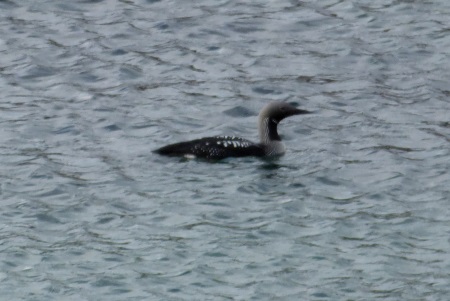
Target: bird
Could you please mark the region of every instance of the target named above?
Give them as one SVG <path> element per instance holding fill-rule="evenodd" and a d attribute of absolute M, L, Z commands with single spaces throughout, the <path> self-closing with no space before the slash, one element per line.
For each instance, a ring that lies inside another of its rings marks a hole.
<path fill-rule="evenodd" d="M 283 155 L 285 152 L 285 147 L 278 133 L 277 128 L 279 122 L 286 118 L 294 115 L 307 114 L 312 113 L 310 111 L 299 109 L 286 102 L 278 101 L 274 101 L 265 105 L 259 113 L 258 122 L 259 135 L 260 141 L 256 143 L 249 140 L 233 136 L 220 136 L 208 137 L 166 145 L 158 149 L 154 150 L 155 153 L 167 156 L 176 156 L 188 158 L 198 158 L 215 160 L 219 160 L 230 157 L 246 157 L 250 156 L 259 157 L 270 157 Z"/>

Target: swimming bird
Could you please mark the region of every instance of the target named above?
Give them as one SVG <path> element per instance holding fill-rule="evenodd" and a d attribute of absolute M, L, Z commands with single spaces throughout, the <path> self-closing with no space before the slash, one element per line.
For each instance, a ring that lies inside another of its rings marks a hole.
<path fill-rule="evenodd" d="M 250 156 L 263 157 L 278 156 L 285 153 L 285 147 L 278 133 L 277 128 L 279 122 L 287 117 L 295 115 L 312 113 L 310 111 L 299 109 L 285 102 L 276 101 L 269 103 L 260 111 L 258 125 L 260 142 L 256 143 L 242 138 L 231 136 L 221 136 L 209 137 L 167 145 L 154 151 L 159 154 L 170 156 L 182 156 L 189 158 L 221 159 L 229 157 L 243 157 Z"/>

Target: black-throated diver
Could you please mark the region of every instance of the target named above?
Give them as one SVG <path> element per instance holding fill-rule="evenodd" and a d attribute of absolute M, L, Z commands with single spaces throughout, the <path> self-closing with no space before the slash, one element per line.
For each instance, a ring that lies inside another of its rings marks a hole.
<path fill-rule="evenodd" d="M 284 154 L 285 147 L 280 138 L 277 131 L 277 126 L 280 121 L 287 117 L 295 115 L 311 113 L 306 110 L 299 109 L 285 102 L 271 102 L 262 109 L 259 115 L 259 131 L 260 143 L 255 143 L 242 138 L 231 136 L 223 136 L 209 137 L 167 145 L 154 151 L 160 155 L 175 156 L 183 156 L 191 158 L 222 159 L 228 157 L 238 157 L 255 156 L 259 157 L 270 156 L 276 156 Z"/>

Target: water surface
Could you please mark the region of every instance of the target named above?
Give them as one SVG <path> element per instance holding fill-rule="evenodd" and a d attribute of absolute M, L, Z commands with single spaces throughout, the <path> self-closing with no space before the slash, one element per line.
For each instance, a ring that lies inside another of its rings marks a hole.
<path fill-rule="evenodd" d="M 447 300 L 450 293 L 450 175 L 449 28 L 450 6 L 448 1 L 283 1 L 239 3 L 232 1 L 66 1 L 0 1 L 0 245 L 1 255 L 0 290 L 4 300 Z M 256 117 L 260 108 L 273 99 L 294 102 L 316 114 L 289 118 L 279 125 L 288 150 L 285 156 L 270 161 L 253 158 L 223 160 L 217 163 L 160 157 L 150 151 L 167 143 L 213 135 L 235 135 L 257 140 Z"/>

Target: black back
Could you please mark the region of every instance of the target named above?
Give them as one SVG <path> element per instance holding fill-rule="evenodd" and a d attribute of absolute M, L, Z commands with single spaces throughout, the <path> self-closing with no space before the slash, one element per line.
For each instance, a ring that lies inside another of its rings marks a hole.
<path fill-rule="evenodd" d="M 198 158 L 215 159 L 222 159 L 228 157 L 264 156 L 265 154 L 264 147 L 259 144 L 254 143 L 248 140 L 237 137 L 223 136 L 219 136 L 215 137 L 209 137 L 183 142 L 168 145 L 154 151 L 160 155 L 175 156 L 194 156 Z"/>

